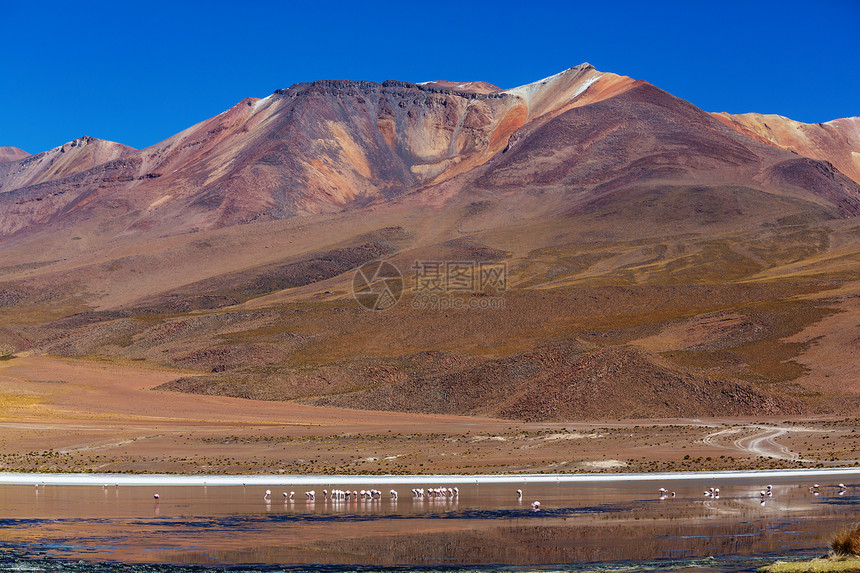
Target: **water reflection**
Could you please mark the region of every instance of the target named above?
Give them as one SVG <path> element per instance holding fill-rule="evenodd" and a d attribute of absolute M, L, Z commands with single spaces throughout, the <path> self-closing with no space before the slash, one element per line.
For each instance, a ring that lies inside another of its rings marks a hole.
<path fill-rule="evenodd" d="M 457 494 L 417 495 L 403 486 L 393 495 L 331 497 L 340 484 L 331 484 L 324 495 L 306 496 L 302 493 L 270 491 L 258 486 L 160 487 L 156 499 L 154 489 L 141 486 L 0 486 L 0 543 L 6 547 L 45 551 L 52 556 L 80 559 L 197 564 L 294 564 L 311 563 L 352 566 L 484 566 L 492 564 L 523 566 L 692 560 L 713 556 L 724 560 L 824 552 L 834 532 L 859 520 L 857 485 L 821 485 L 817 488 L 791 480 L 770 484 L 728 479 L 716 481 L 566 483 L 461 486 Z M 540 501 L 540 511 L 532 511 L 532 502 Z"/>

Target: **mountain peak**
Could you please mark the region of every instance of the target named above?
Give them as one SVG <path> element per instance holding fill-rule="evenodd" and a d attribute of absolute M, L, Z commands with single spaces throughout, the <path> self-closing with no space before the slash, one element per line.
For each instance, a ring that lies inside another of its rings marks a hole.
<path fill-rule="evenodd" d="M 621 93 L 630 87 L 635 82 L 631 78 L 610 73 L 602 73 L 589 63 L 585 62 L 542 79 L 525 85 L 501 91 L 500 93 L 520 98 L 528 109 L 528 118 L 535 118 L 551 112 L 558 112 L 569 108 L 596 102 Z"/>
<path fill-rule="evenodd" d="M 71 147 L 86 145 L 95 142 L 102 141 L 106 140 L 100 140 L 96 138 L 86 135 L 84 135 L 75 139 L 68 143 Z"/>
<path fill-rule="evenodd" d="M 115 142 L 86 135 L 81 136 L 63 144 L 57 148 L 60 152 L 64 152 L 68 149 L 78 148 L 82 148 L 89 145 L 94 145 L 102 147 L 115 147 L 124 148 L 128 150 L 134 151 L 135 149 L 129 146 Z"/>
<path fill-rule="evenodd" d="M 134 148 L 114 142 L 83 135 L 52 149 L 32 155 L 26 154 L 19 149 L 17 154 L 9 154 L 10 159 L 0 162 L 4 167 L 0 172 L 0 178 L 4 191 L 10 191 L 59 179 L 85 171 L 101 164 L 135 152 Z M 0 160 L 4 156 L 0 150 Z M 0 148 L 1 149 L 18 149 L 16 148 Z"/>
<path fill-rule="evenodd" d="M 19 160 L 24 158 L 30 155 L 30 154 L 24 151 L 19 148 L 10 146 L 2 146 L 0 149 L 0 163 Z"/>

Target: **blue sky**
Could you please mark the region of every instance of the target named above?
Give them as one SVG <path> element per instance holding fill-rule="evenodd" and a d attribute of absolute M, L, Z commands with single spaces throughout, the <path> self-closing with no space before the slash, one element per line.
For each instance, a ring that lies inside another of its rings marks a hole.
<path fill-rule="evenodd" d="M 599 69 L 648 81 L 709 111 L 778 113 L 807 123 L 860 115 L 860 41 L 860 0 L 689 2 L 542 2 L 538 1 L 434 2 L 156 2 L 75 2 L 7 3 L 0 12 L 3 51 L 0 90 L 0 145 L 13 145 L 35 154 L 85 134 L 143 148 L 223 111 L 246 96 L 262 97 L 294 83 L 318 79 L 485 80 L 505 88 L 529 83 L 587 60 Z"/>

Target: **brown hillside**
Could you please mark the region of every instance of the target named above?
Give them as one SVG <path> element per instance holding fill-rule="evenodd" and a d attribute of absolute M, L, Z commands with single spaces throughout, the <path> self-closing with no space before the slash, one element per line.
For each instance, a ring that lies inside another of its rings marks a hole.
<path fill-rule="evenodd" d="M 162 390 L 308 402 L 322 405 L 557 421 L 600 418 L 768 415 L 854 411 L 860 285 L 860 187 L 828 158 L 836 136 L 810 156 L 784 149 L 749 127 L 740 130 L 647 83 L 597 71 L 586 63 L 529 85 L 506 90 L 456 88 L 438 83 L 323 81 L 292 86 L 263 99 L 251 98 L 152 147 L 137 152 L 93 140 L 0 164 L 0 336 L 2 353 L 40 353 L 145 363 L 175 374 Z M 402 299 L 385 312 L 363 310 L 351 295 L 357 267 L 380 258 L 395 264 L 403 276 Z M 504 264 L 505 282 L 490 289 L 444 287 L 432 302 L 416 275 L 421 264 L 449 265 Z M 43 166 L 23 178 L 27 165 Z"/>

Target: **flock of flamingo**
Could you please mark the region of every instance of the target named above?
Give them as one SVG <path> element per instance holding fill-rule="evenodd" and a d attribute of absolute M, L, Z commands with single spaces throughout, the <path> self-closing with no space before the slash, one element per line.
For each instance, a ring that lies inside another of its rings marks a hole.
<path fill-rule="evenodd" d="M 323 500 L 332 502 L 363 501 L 378 501 L 382 499 L 383 492 L 376 489 L 348 490 L 334 489 L 330 491 L 323 489 L 322 494 Z M 414 500 L 429 499 L 455 499 L 459 497 L 459 487 L 437 487 L 435 488 L 413 488 L 411 492 Z M 773 497 L 774 490 L 772 485 L 768 485 L 759 492 L 760 503 L 763 507 L 767 499 Z M 661 487 L 657 490 L 660 500 L 676 497 L 676 492 Z M 715 487 L 710 487 L 703 492 L 704 496 L 713 499 L 720 499 L 720 489 Z M 293 503 L 295 498 L 295 491 L 283 492 L 284 503 Z M 316 490 L 304 491 L 305 501 L 310 502 L 316 501 Z M 820 495 L 821 485 L 816 483 L 808 487 L 809 493 L 816 496 Z M 841 496 L 847 492 L 848 487 L 844 483 L 840 483 L 835 486 L 837 490 L 837 494 Z M 389 499 L 395 503 L 399 496 L 398 491 L 392 488 L 389 492 Z M 535 511 L 539 511 L 541 507 L 541 501 L 532 501 L 531 508 Z M 522 504 L 523 494 L 522 489 L 517 489 L 515 493 L 518 501 Z M 265 490 L 263 499 L 270 502 L 272 494 L 271 490 Z M 154 493 L 153 498 L 157 504 L 160 499 L 160 494 Z M 35 484 L 37 491 L 40 485 L 44 487 L 44 482 Z M 104 484 L 103 488 L 109 488 L 108 484 Z M 118 483 L 114 486 L 119 487 Z"/>
<path fill-rule="evenodd" d="M 323 500 L 336 502 L 355 501 L 378 501 L 382 499 L 383 492 L 375 489 L 361 490 L 349 490 L 333 489 L 329 491 L 324 489 L 322 492 Z M 413 488 L 411 492 L 415 500 L 427 498 L 432 499 L 455 499 L 459 497 L 459 487 L 437 487 L 435 488 Z M 765 505 L 766 499 L 774 497 L 773 485 L 768 485 L 759 492 L 760 504 Z M 657 490 L 660 500 L 676 497 L 676 492 L 661 487 Z M 720 499 L 720 488 L 710 487 L 703 492 L 704 496 L 713 499 Z M 284 503 L 292 503 L 295 498 L 295 491 L 283 492 Z M 808 492 L 816 496 L 820 495 L 821 485 L 816 483 L 808 487 Z M 306 502 L 313 502 L 316 498 L 316 490 L 304 491 Z M 844 483 L 840 483 L 835 486 L 838 495 L 843 496 L 848 488 Z M 389 494 L 390 501 L 396 501 L 399 495 L 396 489 L 390 489 Z M 539 511 L 541 507 L 541 501 L 532 501 L 531 508 L 535 511 Z M 523 494 L 522 489 L 517 489 L 515 493 L 518 501 L 522 504 Z M 263 500 L 271 501 L 272 490 L 265 490 Z M 161 496 L 156 492 L 152 498 L 158 503 Z M 35 483 L 36 488 L 46 485 Z M 108 484 L 104 484 L 103 488 L 109 488 Z M 118 483 L 114 486 L 119 487 Z"/>
<path fill-rule="evenodd" d="M 334 489 L 330 492 L 327 490 L 322 490 L 323 499 L 334 501 L 367 500 L 381 500 L 383 492 L 375 489 L 355 491 Z M 306 501 L 315 501 L 316 497 L 316 490 L 304 491 Z M 285 502 L 292 502 L 295 497 L 295 491 L 283 492 L 283 497 Z M 392 488 L 389 493 L 390 498 L 394 500 L 398 499 L 398 492 Z M 264 496 L 264 500 L 271 500 L 271 490 L 266 490 Z"/>
<path fill-rule="evenodd" d="M 773 497 L 774 493 L 773 486 L 768 484 L 765 489 L 759 492 L 760 504 L 765 505 L 766 499 Z M 713 499 L 720 499 L 720 492 L 719 488 L 711 487 L 702 492 L 704 496 Z M 667 490 L 666 488 L 660 487 L 658 491 L 660 501 L 670 497 L 675 498 L 677 492 Z M 820 495 L 820 485 L 816 483 L 809 487 L 808 492 L 816 496 Z M 847 490 L 847 485 L 840 483 L 836 486 L 837 490 L 837 494 L 841 496 L 845 494 Z M 521 496 L 520 490 L 517 490 L 519 496 Z"/>
<path fill-rule="evenodd" d="M 356 491 L 334 489 L 330 491 L 322 490 L 323 500 L 336 502 L 347 501 L 377 501 L 382 499 L 382 491 L 374 489 Z M 438 487 L 436 488 L 415 488 L 411 490 L 414 499 L 454 499 L 459 497 L 459 487 Z M 285 503 L 292 503 L 295 499 L 296 491 L 289 491 L 282 494 Z M 316 490 L 304 491 L 305 499 L 308 503 L 316 500 Z M 389 490 L 389 496 L 392 501 L 396 501 L 399 495 L 396 489 Z M 272 491 L 267 489 L 263 496 L 264 501 L 270 502 L 272 497 Z M 531 508 L 535 511 L 540 511 L 541 501 L 532 501 Z M 523 493 L 521 489 L 516 489 L 517 500 L 522 501 Z M 160 500 L 160 496 L 157 492 L 153 497 L 156 503 Z"/>
<path fill-rule="evenodd" d="M 368 501 L 377 501 L 382 499 L 383 491 L 373 489 L 356 491 L 334 489 L 330 491 L 322 490 L 323 500 L 336 502 L 361 500 Z M 436 498 L 448 499 L 458 498 L 460 490 L 456 487 L 439 487 L 435 488 L 412 488 L 413 499 Z M 773 497 L 773 485 L 767 485 L 759 494 L 761 505 L 765 505 L 766 499 Z M 720 499 L 720 488 L 710 487 L 703 492 L 704 496 L 713 499 Z M 661 486 L 658 490 L 660 500 L 676 497 L 676 493 Z M 284 503 L 293 503 L 295 496 L 295 491 L 283 492 Z M 304 491 L 306 501 L 313 502 L 316 498 L 316 490 Z M 809 492 L 816 496 L 820 494 L 820 485 L 816 483 L 809 487 Z M 839 495 L 844 495 L 847 490 L 847 486 L 840 482 L 837 486 Z M 391 489 L 388 494 L 392 501 L 396 501 L 399 496 L 397 490 Z M 535 511 L 539 511 L 541 507 L 541 501 L 532 501 L 531 508 Z M 518 500 L 521 504 L 523 497 L 523 492 L 520 488 L 515 491 Z M 267 501 L 271 500 L 271 490 L 266 490 L 263 498 Z M 154 494 L 154 500 L 159 501 L 159 494 Z"/>

